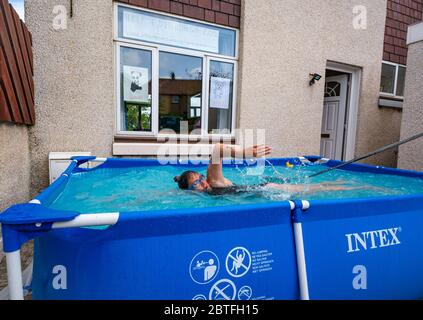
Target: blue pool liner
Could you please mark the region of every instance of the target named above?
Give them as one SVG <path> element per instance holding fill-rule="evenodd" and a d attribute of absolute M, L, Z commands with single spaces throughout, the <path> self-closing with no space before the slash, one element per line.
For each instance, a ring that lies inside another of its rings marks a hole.
<path fill-rule="evenodd" d="M 423 225 L 423 195 L 386 197 L 364 199 L 301 201 L 210 208 L 143 212 L 119 212 L 117 223 L 101 230 L 81 228 L 53 229 L 54 223 L 74 220 L 80 213 L 47 209 L 48 205 L 60 195 L 72 174 L 103 169 L 160 166 L 158 160 L 136 159 L 108 159 L 94 169 L 79 168 L 81 164 L 91 161 L 96 157 L 76 157 L 61 177 L 34 199 L 35 203 L 13 206 L 0 215 L 3 231 L 4 252 L 14 252 L 29 239 L 36 238 L 35 245 L 34 274 L 32 286 L 34 299 L 178 299 L 182 300 L 199 299 L 354 299 L 423 299 L 423 234 L 420 230 Z M 396 175 L 423 179 L 423 173 L 351 163 L 342 170 Z M 310 156 L 303 158 L 269 159 L 272 165 L 311 165 L 317 163 L 332 167 L 342 162 Z M 169 165 L 185 168 L 199 168 L 194 163 L 176 161 Z M 196 261 L 200 265 L 210 264 L 208 274 L 201 274 L 202 267 L 195 268 Z M 236 255 L 245 257 L 239 268 L 234 263 Z M 241 164 L 232 162 L 224 166 L 230 167 Z M 242 166 L 250 165 L 250 161 L 243 161 Z"/>

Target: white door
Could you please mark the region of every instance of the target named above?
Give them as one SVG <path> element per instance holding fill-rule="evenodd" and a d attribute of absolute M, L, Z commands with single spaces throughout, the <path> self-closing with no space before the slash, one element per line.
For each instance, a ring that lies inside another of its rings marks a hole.
<path fill-rule="evenodd" d="M 326 79 L 324 104 L 323 109 L 323 115 L 321 139 L 321 156 L 325 158 L 340 160 L 343 160 L 344 152 L 344 137 L 346 118 L 346 111 L 348 87 L 348 75 L 340 75 L 342 76 L 329 77 Z"/>

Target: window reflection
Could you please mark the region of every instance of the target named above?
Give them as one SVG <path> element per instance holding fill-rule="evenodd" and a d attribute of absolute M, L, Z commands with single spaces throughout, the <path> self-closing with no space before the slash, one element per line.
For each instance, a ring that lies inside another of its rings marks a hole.
<path fill-rule="evenodd" d="M 394 94 L 394 90 L 396 73 L 396 66 L 393 65 L 383 64 L 382 67 L 381 85 L 381 89 L 380 91 L 384 93 Z"/>
<path fill-rule="evenodd" d="M 397 89 L 396 95 L 399 96 L 403 96 L 404 94 L 405 84 L 406 68 L 401 66 L 399 66 L 398 69 Z"/>
<path fill-rule="evenodd" d="M 233 97 L 234 65 L 233 63 L 229 63 L 217 61 L 210 61 L 210 77 L 209 82 L 210 86 L 209 101 L 209 112 L 208 125 L 209 133 L 214 134 L 229 134 L 232 128 Z"/>
<path fill-rule="evenodd" d="M 203 72 L 202 68 L 203 62 L 203 58 L 164 52 L 160 52 L 159 83 L 159 130 L 163 131 L 172 130 L 177 133 L 191 133 L 195 130 L 201 130 L 202 86 L 202 80 Z"/>
<path fill-rule="evenodd" d="M 121 60 L 120 64 L 121 82 L 121 126 L 124 131 L 129 131 L 152 132 L 152 127 L 152 55 L 151 51 L 125 47 L 121 47 Z"/>

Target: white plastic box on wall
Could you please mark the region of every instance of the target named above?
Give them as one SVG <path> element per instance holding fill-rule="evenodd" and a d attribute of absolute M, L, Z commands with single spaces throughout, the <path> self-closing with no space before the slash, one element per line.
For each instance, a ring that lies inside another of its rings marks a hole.
<path fill-rule="evenodd" d="M 49 155 L 49 170 L 50 184 L 54 182 L 67 168 L 70 165 L 71 161 L 70 159 L 75 156 L 91 156 L 91 152 L 51 152 Z M 89 164 L 87 163 L 81 166 L 82 167 L 89 168 Z"/>

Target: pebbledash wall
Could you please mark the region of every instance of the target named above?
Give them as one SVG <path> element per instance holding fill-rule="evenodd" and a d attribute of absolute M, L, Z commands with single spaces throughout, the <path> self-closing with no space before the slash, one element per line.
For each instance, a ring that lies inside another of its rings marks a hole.
<path fill-rule="evenodd" d="M 392 141 L 390 129 L 392 118 L 390 110 L 386 111 L 378 109 L 378 100 L 384 37 L 387 0 L 350 1 L 320 1 L 270 0 L 268 1 L 246 1 L 243 7 L 241 56 L 242 72 L 240 94 L 241 100 L 240 126 L 246 128 L 267 128 L 267 143 L 280 149 L 276 155 L 305 154 L 319 154 L 323 106 L 324 78 L 310 88 L 306 79 L 310 72 L 324 75 L 328 60 L 360 67 L 362 71 L 361 88 L 357 129 L 356 154 L 361 154 Z M 368 22 L 367 29 L 356 30 L 353 26 L 353 8 L 359 5 L 367 7 Z M 393 162 L 390 156 L 384 155 L 374 161 L 392 166 Z"/>
<path fill-rule="evenodd" d="M 402 123 L 401 135 L 403 139 L 419 133 L 423 131 L 423 93 L 422 89 L 423 79 L 423 23 L 419 23 L 409 28 L 409 38 L 408 68 L 406 80 L 404 103 L 404 109 Z M 399 167 L 404 169 L 417 170 L 423 171 L 423 138 L 415 142 L 405 145 L 400 148 L 399 157 Z"/>
<path fill-rule="evenodd" d="M 323 103 L 324 79 L 309 87 L 309 73 L 314 72 L 324 75 L 328 60 L 359 67 L 362 71 L 357 129 L 356 154 L 362 154 L 395 140 L 399 134 L 398 118 L 393 115 L 396 111 L 378 108 L 378 104 L 382 58 L 383 54 L 387 0 L 318 1 L 276 0 L 259 1 L 255 0 L 122 0 L 120 2 L 229 26 L 240 27 L 238 89 L 238 126 L 242 129 L 266 129 L 266 142 L 274 147 L 276 156 L 319 154 Z M 114 79 L 113 0 L 73 1 L 73 17 L 67 20 L 67 30 L 54 30 L 52 22 L 55 16 L 52 9 L 57 5 L 63 5 L 69 10 L 70 1 L 66 0 L 25 1 L 26 22 L 33 35 L 34 48 L 37 122 L 29 133 L 31 169 L 31 194 L 36 194 L 48 184 L 48 153 L 52 151 L 90 151 L 97 156 L 112 156 L 112 146 L 114 142 L 116 104 Z M 366 30 L 357 30 L 353 28 L 354 6 L 363 6 L 367 7 L 368 25 Z M 388 153 L 374 159 L 375 163 L 390 166 L 396 166 L 394 155 Z"/>
<path fill-rule="evenodd" d="M 29 199 L 30 193 L 30 173 L 29 169 L 30 163 L 28 133 L 28 127 L 21 125 L 17 125 L 9 123 L 0 123 L 0 211 L 13 204 L 20 202 L 25 202 Z"/>
<path fill-rule="evenodd" d="M 73 18 L 69 18 L 70 9 L 68 0 L 45 0 L 41 1 L 25 1 L 25 10 L 26 22 L 33 36 L 33 42 L 36 94 L 35 98 L 37 123 L 30 130 L 31 186 L 32 196 L 48 185 L 48 154 L 52 151 L 90 151 L 97 156 L 111 156 L 115 117 L 114 100 L 113 33 L 113 2 L 104 0 L 74 1 Z M 58 5 L 64 5 L 68 11 L 67 28 L 58 30 L 53 28 L 54 8 Z"/>

